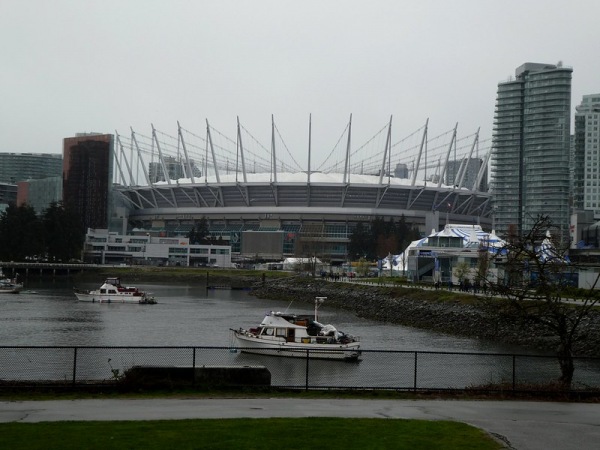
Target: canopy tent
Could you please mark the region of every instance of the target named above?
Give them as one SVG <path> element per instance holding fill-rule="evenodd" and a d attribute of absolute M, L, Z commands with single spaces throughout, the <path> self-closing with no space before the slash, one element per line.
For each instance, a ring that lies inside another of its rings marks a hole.
<path fill-rule="evenodd" d="M 463 248 L 468 248 L 479 247 L 487 248 L 490 253 L 496 254 L 504 251 L 505 242 L 497 236 L 493 230 L 491 233 L 486 232 L 478 225 L 447 224 L 441 231 L 432 230 L 432 233 L 428 236 L 418 240 L 412 241 L 402 253 L 381 259 L 379 265 L 382 270 L 390 270 L 390 258 L 393 271 L 405 271 L 406 259 L 411 249 L 430 245 L 429 241 L 431 238 L 444 237 L 458 237 L 463 239 Z"/>

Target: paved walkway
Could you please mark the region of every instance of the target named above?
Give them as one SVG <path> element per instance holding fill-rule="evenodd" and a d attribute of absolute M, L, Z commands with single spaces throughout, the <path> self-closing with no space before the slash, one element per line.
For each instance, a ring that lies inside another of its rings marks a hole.
<path fill-rule="evenodd" d="M 485 430 L 507 443 L 510 448 L 521 450 L 575 449 L 579 450 L 600 448 L 600 404 L 511 401 L 418 400 L 303 399 L 267 398 L 239 399 L 212 399 L 125 399 L 49 401 L 0 402 L 0 422 L 27 422 L 82 420 L 146 420 L 204 418 L 223 418 L 318 417 L 410 418 L 430 420 L 450 420 L 468 423 Z"/>

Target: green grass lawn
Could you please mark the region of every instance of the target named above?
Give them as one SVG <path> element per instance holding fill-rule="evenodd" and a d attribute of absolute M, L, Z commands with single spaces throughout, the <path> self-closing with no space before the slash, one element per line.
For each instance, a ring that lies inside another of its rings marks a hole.
<path fill-rule="evenodd" d="M 444 421 L 428 421 L 389 419 L 294 418 L 272 419 L 228 419 L 157 421 L 70 422 L 10 423 L 0 424 L 0 448 L 13 450 L 30 449 L 92 450 L 97 449 L 225 449 L 263 450 L 268 449 L 324 449 L 328 448 L 349 450 L 388 449 L 462 449 L 499 449 L 504 447 L 482 431 L 466 424 Z"/>

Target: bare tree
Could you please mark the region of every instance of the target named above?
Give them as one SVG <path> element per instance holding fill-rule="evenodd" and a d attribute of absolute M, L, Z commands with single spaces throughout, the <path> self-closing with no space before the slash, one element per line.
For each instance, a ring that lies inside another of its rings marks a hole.
<path fill-rule="evenodd" d="M 568 246 L 561 245 L 552 238 L 552 230 L 557 231 L 547 215 L 539 215 L 535 221 L 531 230 L 520 236 L 513 236 L 499 251 L 505 260 L 500 266 L 500 275 L 496 281 L 486 277 L 482 277 L 488 288 L 487 303 L 500 313 L 513 315 L 524 323 L 532 323 L 539 324 L 554 336 L 561 375 L 559 382 L 566 387 L 571 387 L 574 371 L 574 346 L 586 338 L 587 317 L 597 302 L 594 292 L 598 279 L 597 277 L 590 289 L 576 289 L 570 284 L 579 268 L 573 263 L 568 259 Z"/>
<path fill-rule="evenodd" d="M 459 281 L 459 282 L 463 281 L 468 278 L 471 273 L 471 269 L 469 263 L 465 262 L 466 261 L 462 261 L 458 263 L 457 263 L 453 271 L 455 276 Z"/>

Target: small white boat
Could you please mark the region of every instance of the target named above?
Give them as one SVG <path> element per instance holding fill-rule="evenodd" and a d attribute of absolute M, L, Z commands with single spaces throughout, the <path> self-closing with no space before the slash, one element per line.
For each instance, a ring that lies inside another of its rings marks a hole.
<path fill-rule="evenodd" d="M 242 328 L 231 330 L 241 352 L 278 356 L 353 361 L 358 360 L 361 354 L 360 347 L 360 339 L 337 330 L 334 326 L 321 324 L 317 320 L 317 308 L 324 301 L 325 297 L 317 297 L 315 301 L 315 313 L 314 317 L 277 312 L 271 312 L 266 315 L 258 327 L 246 329 Z"/>
<path fill-rule="evenodd" d="M 99 289 L 93 290 L 81 290 L 74 287 L 74 292 L 78 300 L 84 302 L 111 303 L 126 303 L 153 304 L 157 303 L 154 297 L 150 294 L 140 290 L 135 287 L 123 286 L 120 282 L 120 278 L 116 277 L 112 277 L 106 279 Z"/>
<path fill-rule="evenodd" d="M 0 267 L 0 293 L 19 293 L 23 288 L 23 283 L 18 283 L 18 274 L 13 278 L 6 277 L 3 273 Z"/>

